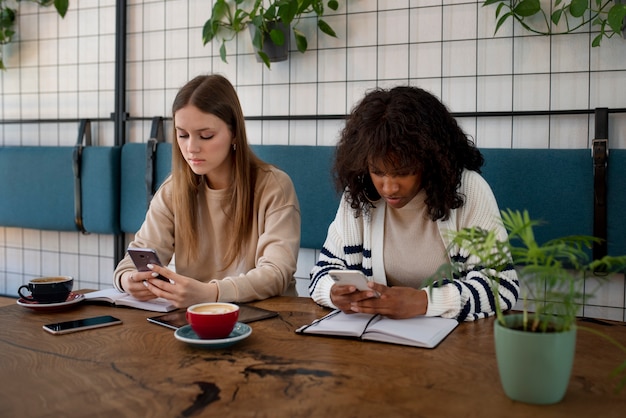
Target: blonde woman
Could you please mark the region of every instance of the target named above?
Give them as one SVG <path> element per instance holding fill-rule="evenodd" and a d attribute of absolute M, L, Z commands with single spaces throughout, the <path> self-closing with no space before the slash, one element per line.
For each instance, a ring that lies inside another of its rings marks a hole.
<path fill-rule="evenodd" d="M 257 158 L 250 149 L 247 139 L 244 119 L 239 100 L 232 84 L 221 75 L 197 76 L 179 90 L 172 107 L 174 135 L 178 146 L 173 146 L 172 173 L 156 193 L 151 203 L 144 222 L 130 246 L 155 249 L 163 265 L 168 265 L 175 254 L 175 272 L 165 267 L 150 265 L 151 271 L 138 272 L 127 253 L 114 272 L 115 287 L 141 300 L 162 297 L 171 301 L 179 308 L 210 301 L 246 302 L 283 294 L 296 294 L 294 277 L 300 241 L 300 211 L 293 183 L 287 174 Z M 168 280 L 157 279 L 159 274 Z"/>

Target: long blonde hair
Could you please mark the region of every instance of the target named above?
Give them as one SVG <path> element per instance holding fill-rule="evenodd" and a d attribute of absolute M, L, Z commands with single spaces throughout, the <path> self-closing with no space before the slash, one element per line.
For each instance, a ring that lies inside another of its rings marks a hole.
<path fill-rule="evenodd" d="M 230 82 L 222 76 L 213 74 L 195 77 L 179 90 L 172 105 L 172 113 L 173 119 L 178 110 L 188 105 L 192 105 L 204 112 L 214 115 L 224 121 L 229 127 L 233 136 L 233 148 L 230 154 L 232 161 L 233 175 L 232 196 L 229 205 L 233 230 L 222 270 L 232 264 L 240 253 L 251 231 L 254 212 L 254 196 L 257 168 L 264 163 L 255 156 L 248 144 L 243 113 L 236 91 Z M 205 177 L 194 173 L 187 163 L 178 146 L 172 146 L 172 161 L 173 201 L 175 217 L 176 238 L 189 243 L 190 254 L 175 254 L 190 262 L 202 255 L 198 253 L 198 216 L 197 198 L 199 191 L 205 184 Z M 174 138 L 176 138 L 176 131 L 174 126 Z"/>

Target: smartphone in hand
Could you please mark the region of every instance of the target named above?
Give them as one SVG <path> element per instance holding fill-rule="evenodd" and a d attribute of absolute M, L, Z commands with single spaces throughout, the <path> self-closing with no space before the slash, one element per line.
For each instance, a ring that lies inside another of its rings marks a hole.
<path fill-rule="evenodd" d="M 368 281 L 366 276 L 360 271 L 354 270 L 343 270 L 340 269 L 336 270 L 330 270 L 328 273 L 329 275 L 337 285 L 350 285 L 355 286 L 357 290 L 362 291 L 373 291 L 376 298 L 381 296 L 376 290 L 370 289 L 367 285 Z"/>
<path fill-rule="evenodd" d="M 163 266 L 155 250 L 148 248 L 143 248 L 129 247 L 127 250 L 129 255 L 134 263 L 138 271 L 142 272 L 147 271 L 152 271 L 146 266 L 149 264 Z M 156 278 L 169 282 L 169 279 L 159 274 Z"/>

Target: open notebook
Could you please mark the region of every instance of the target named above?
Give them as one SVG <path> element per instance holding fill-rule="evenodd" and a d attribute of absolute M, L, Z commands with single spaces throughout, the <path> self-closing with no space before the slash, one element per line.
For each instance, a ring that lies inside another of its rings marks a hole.
<path fill-rule="evenodd" d="M 428 348 L 435 348 L 458 324 L 457 320 L 448 318 L 419 316 L 407 319 L 390 319 L 380 315 L 362 314 L 358 313 L 352 314 L 346 314 L 337 310 L 309 324 L 301 327 L 295 331 L 301 334 L 312 334 L 361 338 L 359 339 Z"/>

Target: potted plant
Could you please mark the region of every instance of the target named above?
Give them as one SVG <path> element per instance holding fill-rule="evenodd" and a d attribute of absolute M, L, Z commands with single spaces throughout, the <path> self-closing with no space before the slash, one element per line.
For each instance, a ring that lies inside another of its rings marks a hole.
<path fill-rule="evenodd" d="M 592 47 L 600 46 L 603 37 L 610 38 L 616 35 L 623 37 L 626 14 L 626 7 L 622 0 L 575 0 L 567 1 L 557 0 L 553 5 L 552 1 L 543 3 L 539 0 L 487 0 L 483 2 L 483 6 L 487 6 L 497 4 L 496 13 L 496 32 L 510 18 L 520 23 L 523 28 L 533 33 L 544 35 L 554 35 L 570 33 L 591 22 L 592 27 L 596 28 L 600 31 L 592 40 Z"/>
<path fill-rule="evenodd" d="M 291 31 L 294 35 L 297 49 L 304 54 L 308 48 L 307 35 L 298 28 L 302 15 L 313 14 L 317 15 L 317 27 L 321 32 L 336 38 L 336 32 L 322 18 L 326 7 L 333 10 L 338 10 L 338 0 L 215 0 L 210 18 L 205 23 L 203 29 L 203 45 L 215 39 L 220 42 L 220 57 L 225 63 L 227 54 L 226 42 L 233 40 L 238 33 L 248 28 L 251 34 L 253 46 L 257 52 L 258 59 L 270 68 L 272 62 L 287 59 L 287 54 L 283 53 L 278 57 L 271 57 L 274 47 L 281 47 L 288 50 Z M 268 43 L 273 46 L 268 48 Z"/>
<path fill-rule="evenodd" d="M 17 18 L 18 10 L 18 4 L 23 0 L 0 0 L 0 70 L 6 70 L 3 61 L 1 46 L 11 42 L 15 34 L 14 26 Z M 47 7 L 53 4 L 61 17 L 64 17 L 69 7 L 69 0 L 29 0 L 42 6 Z"/>
<path fill-rule="evenodd" d="M 535 241 L 534 228 L 540 223 L 530 219 L 528 211 L 502 211 L 503 223 L 509 234 L 507 241 L 499 241 L 495 231 L 489 231 L 479 228 L 466 228 L 452 233 L 450 245 L 466 257 L 466 262 L 454 261 L 441 267 L 428 283 L 431 287 L 445 278 L 453 277 L 467 270 L 467 263 L 483 272 L 490 282 L 495 295 L 498 291 L 499 274 L 514 263 L 518 272 L 522 293 L 523 309 L 521 313 L 505 314 L 499 302 L 499 297 L 495 297 L 496 317 L 494 329 L 497 363 L 503 389 L 510 399 L 535 404 L 550 404 L 559 402 L 565 394 L 569 381 L 574 358 L 576 336 L 577 330 L 586 330 L 601 336 L 626 353 L 626 347 L 604 334 L 578 324 L 577 317 L 581 303 L 594 294 L 583 288 L 585 278 L 595 272 L 603 272 L 599 279 L 606 278 L 610 272 L 622 271 L 626 266 L 626 256 L 606 256 L 597 260 L 590 260 L 589 249 L 598 239 L 587 236 L 571 236 L 556 238 L 542 244 Z M 613 371 L 616 377 L 626 372 L 626 360 Z M 626 374 L 618 380 L 618 390 L 626 384 Z"/>

